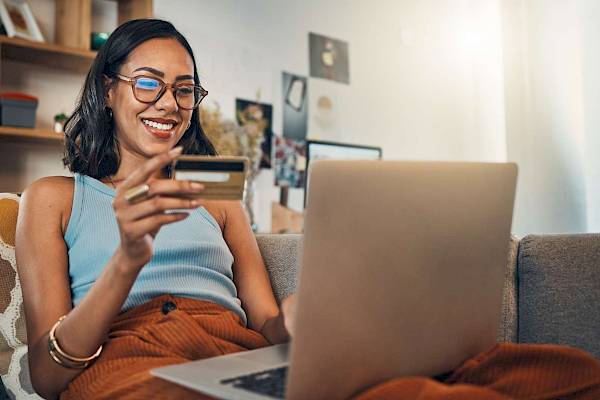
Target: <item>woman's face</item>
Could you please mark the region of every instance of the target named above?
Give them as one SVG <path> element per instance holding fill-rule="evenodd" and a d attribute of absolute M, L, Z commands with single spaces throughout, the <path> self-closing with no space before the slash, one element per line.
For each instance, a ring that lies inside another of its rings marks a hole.
<path fill-rule="evenodd" d="M 175 99 L 173 90 L 167 89 L 155 103 L 149 104 L 138 101 L 135 97 L 130 83 L 117 79 L 108 92 L 107 104 L 112 110 L 121 158 L 130 156 L 148 158 L 160 153 L 167 151 L 176 145 L 187 129 L 191 120 L 192 110 L 186 110 L 179 107 Z M 120 74 L 132 78 L 142 75 L 157 78 L 166 83 L 193 83 L 194 68 L 192 59 L 188 52 L 177 40 L 168 38 L 159 38 L 146 41 L 133 50 L 119 71 Z"/>

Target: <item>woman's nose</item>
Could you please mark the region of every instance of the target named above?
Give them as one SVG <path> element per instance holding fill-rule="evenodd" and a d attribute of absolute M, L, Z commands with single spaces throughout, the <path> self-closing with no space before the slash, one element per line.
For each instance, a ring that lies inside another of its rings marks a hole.
<path fill-rule="evenodd" d="M 170 111 L 177 110 L 178 106 L 173 88 L 167 87 L 161 97 L 156 101 L 155 106 L 157 109 Z"/>

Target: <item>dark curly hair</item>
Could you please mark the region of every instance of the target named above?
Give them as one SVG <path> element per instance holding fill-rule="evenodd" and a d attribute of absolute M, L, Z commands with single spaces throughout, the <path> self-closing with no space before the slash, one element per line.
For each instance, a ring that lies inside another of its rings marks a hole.
<path fill-rule="evenodd" d="M 114 131 L 112 116 L 106 111 L 106 95 L 110 84 L 104 77 L 114 78 L 129 55 L 136 47 L 148 40 L 156 38 L 174 38 L 190 53 L 194 66 L 194 83 L 200 85 L 196 64 L 192 49 L 183 35 L 169 22 L 156 19 L 138 19 L 125 22 L 116 29 L 99 51 L 88 73 L 77 105 L 72 115 L 65 123 L 65 148 L 63 163 L 70 171 L 87 175 L 97 179 L 101 179 L 115 174 L 120 164 L 120 156 L 117 145 L 118 141 Z M 203 131 L 199 120 L 199 107 L 192 112 L 191 124 L 177 144 L 183 146 L 183 154 L 195 154 L 216 155 L 215 149 Z"/>

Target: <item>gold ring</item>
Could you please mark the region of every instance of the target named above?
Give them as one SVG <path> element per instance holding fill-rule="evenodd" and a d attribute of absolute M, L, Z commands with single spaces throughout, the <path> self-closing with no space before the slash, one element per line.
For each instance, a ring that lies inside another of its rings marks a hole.
<path fill-rule="evenodd" d="M 146 198 L 149 192 L 150 188 L 149 184 L 142 184 L 126 191 L 124 195 L 125 199 L 131 204 L 138 202 Z"/>

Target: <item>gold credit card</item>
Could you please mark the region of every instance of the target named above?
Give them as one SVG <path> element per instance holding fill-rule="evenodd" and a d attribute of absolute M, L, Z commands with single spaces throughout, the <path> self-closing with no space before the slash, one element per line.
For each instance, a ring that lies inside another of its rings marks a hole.
<path fill-rule="evenodd" d="M 249 160 L 245 157 L 215 156 L 182 155 L 176 158 L 173 162 L 171 172 L 172 179 L 196 181 L 204 184 L 204 189 L 197 197 L 212 200 L 241 200 L 243 196 Z"/>

